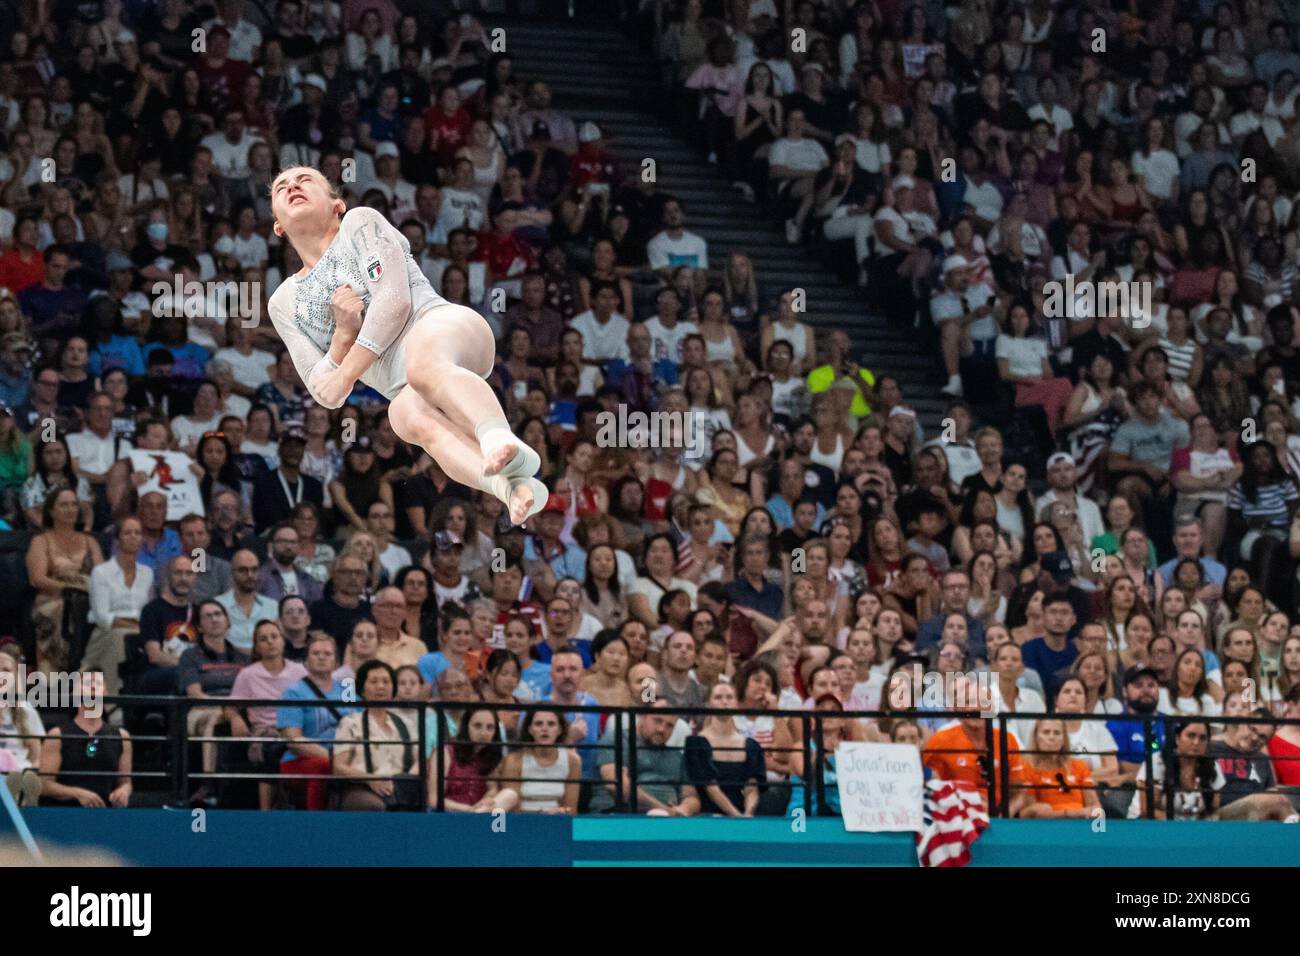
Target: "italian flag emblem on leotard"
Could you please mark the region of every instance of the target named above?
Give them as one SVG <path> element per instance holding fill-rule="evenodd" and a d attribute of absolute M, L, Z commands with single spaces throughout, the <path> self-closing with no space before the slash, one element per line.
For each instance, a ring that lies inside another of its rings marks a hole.
<path fill-rule="evenodd" d="M 370 281 L 376 281 L 382 276 L 383 268 L 381 262 L 377 259 L 370 262 L 367 266 L 367 275 Z"/>

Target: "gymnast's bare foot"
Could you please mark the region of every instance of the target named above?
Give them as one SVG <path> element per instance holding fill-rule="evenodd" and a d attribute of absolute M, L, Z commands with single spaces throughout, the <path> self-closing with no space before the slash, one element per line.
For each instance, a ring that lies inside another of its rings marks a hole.
<path fill-rule="evenodd" d="M 534 479 L 526 478 L 510 481 L 509 499 L 507 503 L 512 523 L 517 526 L 522 524 L 530 517 L 543 509 L 549 498 L 549 493 L 544 484 Z"/>
<path fill-rule="evenodd" d="M 483 474 L 488 478 L 501 472 L 517 455 L 519 448 L 518 444 L 514 442 L 508 442 L 501 445 L 484 456 Z"/>

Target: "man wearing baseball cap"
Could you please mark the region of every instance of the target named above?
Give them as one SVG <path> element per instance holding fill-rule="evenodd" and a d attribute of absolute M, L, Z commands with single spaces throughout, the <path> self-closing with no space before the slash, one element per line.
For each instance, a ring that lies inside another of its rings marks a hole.
<path fill-rule="evenodd" d="M 526 561 L 545 560 L 558 578 L 572 577 L 581 582 L 585 577 L 585 555 L 580 547 L 571 540 L 564 540 L 563 535 L 566 518 L 566 502 L 561 495 L 552 495 L 543 509 L 533 520 L 534 534 L 527 538 L 524 545 L 524 557 Z"/>
<path fill-rule="evenodd" d="M 1163 718 L 1157 714 L 1160 686 L 1158 675 L 1149 665 L 1139 664 L 1128 668 L 1123 674 L 1123 714 L 1105 723 L 1117 745 L 1118 773 L 1109 791 L 1098 794 L 1109 816 L 1125 816 L 1132 801 L 1139 769 L 1144 765 L 1148 750 L 1153 754 L 1163 750 L 1165 729 Z M 1144 717 L 1155 717 L 1148 730 Z"/>
<path fill-rule="evenodd" d="M 319 479 L 301 473 L 300 466 L 305 452 L 306 438 L 300 428 L 290 428 L 283 433 L 279 445 L 279 464 L 277 468 L 263 473 L 254 479 L 252 491 L 252 510 L 255 526 L 259 534 L 273 526 L 289 520 L 296 506 L 305 502 L 315 504 L 318 509 L 323 507 L 323 486 Z"/>
<path fill-rule="evenodd" d="M 34 346 L 22 332 L 9 332 L 0 337 L 0 403 L 11 408 L 19 408 L 27 403 L 31 383 L 31 372 L 29 366 Z"/>
<path fill-rule="evenodd" d="M 400 152 L 397 145 L 390 141 L 383 141 L 376 144 L 374 152 L 375 176 L 372 185 L 384 193 L 392 207 L 394 218 L 398 219 L 416 210 L 416 187 L 402 177 L 400 171 Z"/>
<path fill-rule="evenodd" d="M 816 60 L 808 59 L 800 69 L 799 89 L 785 98 L 787 112 L 797 109 L 803 112 L 806 120 L 806 133 L 819 141 L 829 150 L 835 141 L 835 134 L 843 127 L 843 119 L 838 104 L 825 95 L 825 70 Z"/>
<path fill-rule="evenodd" d="M 971 263 L 962 255 L 950 255 L 944 259 L 942 268 L 943 290 L 931 297 L 930 308 L 932 318 L 939 330 L 940 346 L 948 382 L 941 390 L 945 396 L 963 397 L 962 363 L 967 362 L 967 369 L 982 386 L 997 372 L 994 346 L 1000 330 L 993 314 L 995 291 L 985 282 L 972 282 Z"/>
<path fill-rule="evenodd" d="M 331 117 L 325 110 L 325 101 L 328 85 L 324 77 L 316 73 L 308 73 L 297 83 L 301 101 L 290 107 L 281 114 L 278 129 L 279 138 L 282 144 L 295 146 L 294 161 L 313 164 L 318 159 L 322 146 L 332 137 L 333 129 L 337 124 L 337 115 Z"/>
<path fill-rule="evenodd" d="M 1075 567 L 1069 553 L 1065 551 L 1052 551 L 1039 556 L 1039 572 L 1038 577 L 1016 587 L 1015 595 L 1030 596 L 1034 590 L 1043 590 L 1047 595 L 1060 591 L 1067 595 L 1074 609 L 1078 623 L 1093 620 L 1091 593 L 1078 586 Z"/>
<path fill-rule="evenodd" d="M 439 607 L 450 601 L 466 607 L 481 596 L 478 586 L 461 572 L 460 566 L 463 550 L 463 541 L 455 532 L 445 530 L 434 533 L 429 563 L 432 567 L 435 593 Z"/>

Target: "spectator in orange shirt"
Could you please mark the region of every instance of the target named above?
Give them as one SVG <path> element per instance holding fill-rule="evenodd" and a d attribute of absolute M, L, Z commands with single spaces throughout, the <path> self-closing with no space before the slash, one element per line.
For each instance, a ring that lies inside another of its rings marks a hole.
<path fill-rule="evenodd" d="M 990 741 L 983 719 L 976 715 L 961 717 L 955 722 L 936 731 L 923 748 L 923 762 L 938 779 L 967 782 L 978 788 L 983 801 L 987 802 L 989 786 L 993 786 L 993 801 L 1000 807 L 1001 802 L 999 753 L 1001 749 L 1001 732 L 994 727 Z M 1007 744 L 1009 781 L 1012 785 L 1007 815 L 1014 817 L 1030 797 L 1016 785 L 1024 783 L 1024 772 L 1019 743 L 1013 733 L 1008 733 Z"/>
<path fill-rule="evenodd" d="M 1088 765 L 1068 752 L 1068 735 L 1063 722 L 1056 719 L 1043 719 L 1035 722 L 1031 750 L 1023 758 L 1025 793 L 1030 799 L 1019 815 L 1027 818 L 1060 816 L 1069 817 L 1086 817 L 1101 808 Z"/>

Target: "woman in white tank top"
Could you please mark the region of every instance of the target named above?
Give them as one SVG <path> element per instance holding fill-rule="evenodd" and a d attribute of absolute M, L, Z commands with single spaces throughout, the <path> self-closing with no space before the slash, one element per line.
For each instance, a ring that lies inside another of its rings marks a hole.
<path fill-rule="evenodd" d="M 737 416 L 732 429 L 736 444 L 739 467 L 744 469 L 757 459 L 767 458 L 774 448 L 775 440 L 763 405 L 755 396 L 746 394 L 741 396 L 737 403 Z"/>
<path fill-rule="evenodd" d="M 793 363 L 796 373 L 805 374 L 812 369 L 815 356 L 812 330 L 807 324 L 798 321 L 795 310 L 793 292 L 786 292 L 779 299 L 776 321 L 764 317 L 761 333 L 761 354 L 766 355 L 774 341 L 784 341 L 789 343 L 794 353 Z"/>
<path fill-rule="evenodd" d="M 729 337 L 716 342 L 709 340 L 706 336 L 706 358 L 711 363 L 729 363 L 735 360 L 736 352 Z"/>
<path fill-rule="evenodd" d="M 838 475 L 844 453 L 844 444 L 842 436 L 836 434 L 836 445 L 834 451 L 830 453 L 823 452 L 817 443 L 815 444 L 809 455 L 810 460 L 815 463 L 820 464 L 830 469 Z"/>
<path fill-rule="evenodd" d="M 706 358 L 711 363 L 723 363 L 734 364 L 743 357 L 743 347 L 738 334 L 727 318 L 726 303 L 722 293 L 716 289 L 710 289 L 703 295 L 700 306 L 700 318 L 698 329 L 706 344 Z"/>
<path fill-rule="evenodd" d="M 813 404 L 813 417 L 818 432 L 809 456 L 811 461 L 829 468 L 838 476 L 845 450 L 852 439 L 852 432 L 846 433 L 837 405 L 834 391 L 820 394 Z M 828 451 L 825 446 L 834 438 L 834 448 Z"/>
<path fill-rule="evenodd" d="M 490 124 L 485 120 L 479 119 L 474 122 L 471 128 L 469 144 L 458 151 L 458 157 L 468 158 L 473 166 L 473 180 L 472 191 L 482 198 L 485 208 L 488 204 L 494 187 L 502 177 L 505 167 L 505 156 Z"/>
<path fill-rule="evenodd" d="M 497 798 L 497 805 L 502 809 L 555 814 L 571 814 L 576 812 L 581 771 L 581 762 L 577 754 L 569 748 L 557 745 L 567 731 L 567 722 L 559 712 L 539 709 L 527 715 L 521 733 L 523 747 L 507 756 L 500 773 L 503 788 Z"/>

